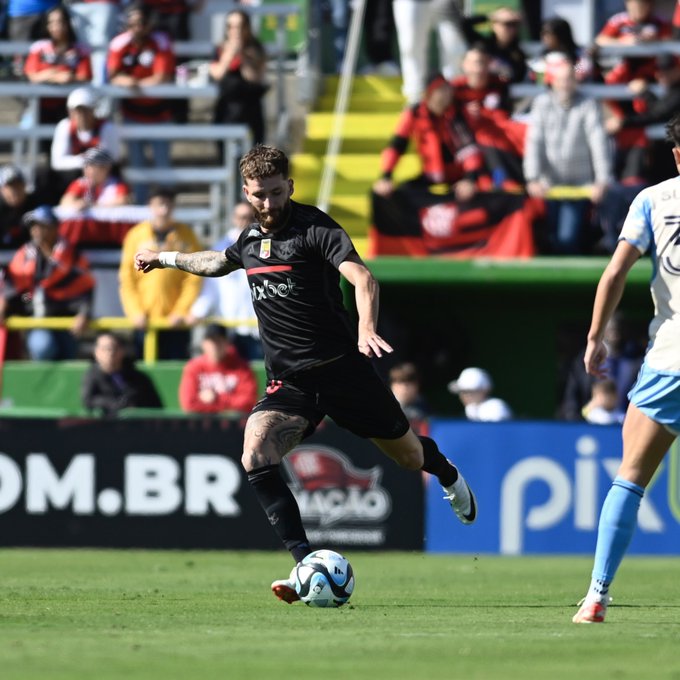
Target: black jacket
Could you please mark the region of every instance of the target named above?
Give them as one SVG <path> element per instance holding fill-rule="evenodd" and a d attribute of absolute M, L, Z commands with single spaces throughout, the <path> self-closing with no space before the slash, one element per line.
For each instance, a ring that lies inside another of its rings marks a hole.
<path fill-rule="evenodd" d="M 134 367 L 133 362 L 126 362 L 119 374 L 107 374 L 94 362 L 83 377 L 81 394 L 83 406 L 90 411 L 99 412 L 103 415 L 115 416 L 122 408 L 162 408 L 163 404 L 153 383 L 149 377 Z"/>

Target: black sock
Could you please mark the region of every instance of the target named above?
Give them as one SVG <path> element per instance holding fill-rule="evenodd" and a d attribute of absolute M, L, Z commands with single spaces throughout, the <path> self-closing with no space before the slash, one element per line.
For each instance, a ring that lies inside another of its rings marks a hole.
<path fill-rule="evenodd" d="M 442 486 L 447 487 L 455 483 L 458 478 L 458 473 L 457 469 L 439 450 L 437 445 L 433 439 L 423 436 L 418 436 L 423 448 L 423 454 L 424 462 L 421 469 L 437 477 Z"/>
<path fill-rule="evenodd" d="M 248 472 L 248 479 L 274 530 L 292 555 L 296 563 L 312 552 L 303 526 L 298 506 L 294 496 L 282 477 L 278 465 L 270 465 Z"/>

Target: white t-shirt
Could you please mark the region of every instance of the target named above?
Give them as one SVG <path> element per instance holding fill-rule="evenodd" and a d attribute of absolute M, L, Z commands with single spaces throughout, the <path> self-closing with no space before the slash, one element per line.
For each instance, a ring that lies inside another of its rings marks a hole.
<path fill-rule="evenodd" d="M 654 271 L 650 286 L 656 313 L 649 327 L 650 342 L 645 361 L 654 371 L 680 373 L 680 177 L 676 177 L 643 190 L 633 200 L 618 240 L 625 240 L 643 253 L 649 250 L 654 264 Z"/>
<path fill-rule="evenodd" d="M 53 170 L 62 171 L 80 169 L 84 166 L 82 154 L 73 154 L 71 147 L 71 122 L 68 117 L 60 121 L 55 128 L 51 149 L 50 163 Z M 107 151 L 116 162 L 121 156 L 121 147 L 117 126 L 112 121 L 106 121 L 101 125 L 99 146 Z M 77 134 L 82 143 L 89 143 L 93 135 L 89 132 L 76 131 Z"/>
<path fill-rule="evenodd" d="M 465 413 L 467 418 L 472 421 L 495 422 L 512 419 L 512 412 L 507 403 L 500 399 L 496 398 L 489 398 L 482 402 L 465 405 Z"/>

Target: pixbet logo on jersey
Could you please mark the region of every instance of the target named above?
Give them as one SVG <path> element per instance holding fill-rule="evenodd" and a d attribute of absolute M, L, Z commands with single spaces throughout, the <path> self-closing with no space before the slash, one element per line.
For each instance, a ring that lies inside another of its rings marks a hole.
<path fill-rule="evenodd" d="M 297 295 L 297 284 L 288 277 L 285 283 L 275 283 L 266 279 L 260 284 L 251 283 L 251 296 L 253 301 L 268 299 L 279 297 L 284 298 Z"/>
<path fill-rule="evenodd" d="M 379 466 L 366 470 L 357 469 L 345 454 L 334 448 L 310 445 L 297 447 L 286 458 L 284 463 L 305 524 L 312 528 L 309 532 L 311 540 L 340 540 L 347 543 L 378 545 L 386 539 L 381 523 L 387 519 L 392 507 L 390 494 L 381 486 L 382 470 Z"/>

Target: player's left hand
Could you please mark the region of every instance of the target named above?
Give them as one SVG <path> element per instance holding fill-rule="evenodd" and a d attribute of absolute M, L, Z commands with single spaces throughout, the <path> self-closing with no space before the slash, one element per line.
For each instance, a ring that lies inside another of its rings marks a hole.
<path fill-rule="evenodd" d="M 369 358 L 377 357 L 379 358 L 383 356 L 383 352 L 388 353 L 392 353 L 393 349 L 389 344 L 376 333 L 368 333 L 366 334 L 360 334 L 358 344 L 359 351 L 365 356 Z"/>
<path fill-rule="evenodd" d="M 588 374 L 601 379 L 606 377 L 607 373 L 605 368 L 605 364 L 608 354 L 607 346 L 603 341 L 589 340 L 586 347 L 584 361 L 585 369 Z"/>

